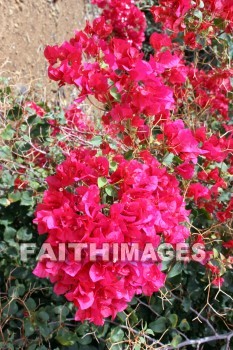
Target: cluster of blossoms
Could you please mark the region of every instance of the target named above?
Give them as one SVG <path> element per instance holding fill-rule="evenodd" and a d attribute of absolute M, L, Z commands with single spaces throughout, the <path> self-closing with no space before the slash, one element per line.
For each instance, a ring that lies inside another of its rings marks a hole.
<path fill-rule="evenodd" d="M 169 30 L 172 34 L 172 38 L 175 38 L 180 32 L 184 32 L 184 41 L 186 45 L 192 48 L 197 48 L 203 45 L 200 39 L 205 38 L 209 44 L 212 38 L 223 30 L 227 33 L 231 32 L 233 28 L 233 8 L 231 0 L 210 1 L 206 1 L 199 0 L 195 1 L 189 0 L 159 0 L 159 6 L 151 6 L 151 12 L 154 18 L 155 22 L 161 23 L 163 30 Z"/>
<path fill-rule="evenodd" d="M 230 77 L 233 75 L 233 69 L 224 65 L 219 68 L 213 69 L 213 64 L 216 65 L 216 60 L 215 53 L 210 45 L 217 46 L 223 40 L 227 40 L 226 33 L 231 33 L 233 28 L 233 7 L 231 1 L 203 1 L 179 0 L 177 1 L 159 0 L 159 6 L 152 6 L 151 11 L 156 22 L 161 24 L 163 32 L 159 33 L 156 32 L 151 35 L 150 42 L 153 48 L 157 51 L 164 47 L 168 48 L 177 54 L 180 58 L 184 58 L 184 52 L 189 51 L 197 56 L 198 63 L 207 69 L 199 69 L 193 64 L 188 65 L 184 60 L 179 64 L 176 76 L 177 82 L 169 76 L 170 83 L 177 85 L 174 89 L 174 94 L 176 98 L 177 107 L 182 105 L 182 100 L 192 98 L 195 104 L 205 111 L 209 109 L 210 113 L 215 114 L 219 119 L 218 112 L 224 119 L 228 118 L 229 99 L 227 94 L 231 89 Z M 209 62 L 201 63 L 205 56 L 208 56 L 208 48 L 210 52 Z M 180 36 L 182 32 L 183 38 L 183 47 L 180 42 Z M 189 84 L 182 85 L 186 78 Z M 169 71 L 169 75 L 174 73 Z"/>
<path fill-rule="evenodd" d="M 146 22 L 145 15 L 135 6 L 134 1 L 130 0 L 121 1 L 115 0 L 93 0 L 92 3 L 98 5 L 99 8 L 103 9 L 102 15 L 104 18 L 107 24 L 110 24 L 112 28 L 112 32 L 113 36 L 120 38 L 125 39 L 133 46 L 137 47 L 140 49 L 142 44 L 145 39 L 144 33 L 146 28 Z"/>
<path fill-rule="evenodd" d="M 77 144 L 84 146 L 69 152 L 65 161 L 56 168 L 56 174 L 46 179 L 49 187 L 44 196 L 43 203 L 38 205 L 35 220 L 40 234 L 48 233 L 47 242 L 56 248 L 59 242 L 111 243 L 139 243 L 142 249 L 148 241 L 156 248 L 161 241 L 175 244 L 192 238 L 187 228 L 192 209 L 205 210 L 213 224 L 219 225 L 232 218 L 233 199 L 229 194 L 231 186 L 230 178 L 233 173 L 233 129 L 229 121 L 229 92 L 231 88 L 230 75 L 232 71 L 225 62 L 223 67 L 211 67 L 207 71 L 186 60 L 185 52 L 177 39 L 183 33 L 184 44 L 197 49 L 199 44 L 190 44 L 191 40 L 189 18 L 199 11 L 213 24 L 215 14 L 224 21 L 226 33 L 232 25 L 232 9 L 229 1 L 223 1 L 213 8 L 211 3 L 202 8 L 202 2 L 194 3 L 188 0 L 160 1 L 159 5 L 151 8 L 155 21 L 163 23 L 162 32 L 152 34 L 149 42 L 155 53 L 146 60 L 141 50 L 144 38 L 145 24 L 144 14 L 136 7 L 133 1 L 97 0 L 93 2 L 103 9 L 102 15 L 86 25 L 85 30 L 76 32 L 75 37 L 59 46 L 46 46 L 45 55 L 49 63 L 48 75 L 60 85 L 71 84 L 78 88 L 77 100 L 65 112 L 67 127 L 76 130 Z M 105 317 L 115 317 L 117 312 L 124 310 L 134 295 L 142 293 L 150 295 L 164 285 L 166 275 L 160 271 L 160 265 L 148 262 L 90 262 L 88 252 L 84 250 L 81 262 L 74 262 L 74 251 L 68 251 L 68 258 L 65 262 L 40 261 L 34 271 L 38 277 L 48 277 L 55 286 L 55 292 L 64 295 L 78 307 L 76 320 L 88 320 L 101 325 Z M 97 124 L 82 111 L 80 104 L 88 97 L 94 99 L 101 108 L 102 113 Z M 213 285 L 222 285 L 221 269 L 211 260 L 211 250 L 205 262 L 207 270 L 211 272 Z M 97 132 L 102 136 L 98 151 L 90 149 L 92 138 Z M 195 241 L 205 243 L 208 237 L 199 234 Z M 62 128 L 51 120 L 51 125 L 58 134 Z M 233 246 L 231 241 L 223 243 L 226 250 Z M 198 32 L 203 33 L 203 24 L 198 23 Z M 232 264 L 232 257 L 226 257 L 227 265 Z M 211 127 L 214 120 L 218 125 L 218 129 Z M 205 37 L 213 38 L 210 30 Z M 172 162 L 167 162 L 169 156 Z M 190 211 L 185 209 L 185 203 Z M 194 19 L 193 26 L 197 25 Z"/>
<path fill-rule="evenodd" d="M 194 92 L 194 100 L 197 105 L 201 110 L 209 113 L 217 119 L 224 120 L 229 120 L 229 108 L 230 98 L 228 97 L 228 93 L 231 89 L 231 85 L 230 78 L 233 74 L 233 69 L 221 69 L 217 68 L 213 70 L 207 72 L 203 70 L 198 70 L 192 67 L 189 71 L 188 76 Z"/>
<path fill-rule="evenodd" d="M 114 158 L 116 170 L 112 170 L 107 157 L 97 156 L 94 150 L 80 149 L 72 151 L 69 157 L 57 167 L 55 175 L 47 178 L 49 188 L 45 193 L 43 203 L 38 205 L 35 220 L 40 234 L 48 233 L 47 242 L 56 247 L 59 242 L 75 242 L 88 243 L 95 242 L 100 247 L 105 243 L 138 243 L 142 251 L 147 243 L 151 243 L 155 249 L 161 241 L 173 244 L 184 242 L 189 235 L 189 231 L 182 223 L 188 220 L 188 211 L 185 210 L 183 198 L 180 193 L 179 183 L 173 175 L 169 175 L 164 167 L 146 151 L 140 153 L 140 160 L 125 160 L 121 155 Z M 74 253 L 71 248 L 67 253 L 68 257 L 65 262 L 53 262 L 48 259 L 44 259 L 39 262 L 34 272 L 38 277 L 49 277 L 51 282 L 55 283 L 55 293 L 63 294 L 79 308 L 76 314 L 76 320 L 83 320 L 87 319 L 97 324 L 103 324 L 104 318 L 110 316 L 115 317 L 116 313 L 125 309 L 135 294 L 151 295 L 164 285 L 165 277 L 157 265 L 148 261 L 143 262 L 111 261 L 105 262 L 101 259 L 91 263 L 88 254 L 88 250 L 83 250 L 82 262 L 75 262 Z M 98 188 L 98 179 L 104 178 L 106 182 L 105 187 Z"/>

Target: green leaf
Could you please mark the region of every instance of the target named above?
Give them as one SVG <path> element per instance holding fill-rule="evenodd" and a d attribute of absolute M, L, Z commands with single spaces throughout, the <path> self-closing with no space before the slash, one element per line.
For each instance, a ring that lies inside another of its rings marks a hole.
<path fill-rule="evenodd" d="M 43 323 L 38 325 L 40 334 L 46 339 L 49 338 L 51 332 L 51 328 L 49 327 L 47 323 Z"/>
<path fill-rule="evenodd" d="M 86 334 L 88 335 L 85 335 L 81 338 L 80 338 L 77 340 L 79 344 L 83 345 L 87 345 L 91 343 L 92 342 L 92 338 L 90 334 Z"/>
<path fill-rule="evenodd" d="M 5 252 L 10 258 L 14 258 L 14 259 L 18 258 L 19 254 L 19 250 L 18 246 L 16 247 L 12 246 L 8 248 L 5 250 Z"/>
<path fill-rule="evenodd" d="M 90 326 L 86 323 L 82 323 L 84 324 L 80 324 L 78 328 L 76 329 L 76 333 L 81 337 L 90 332 Z"/>
<path fill-rule="evenodd" d="M 97 183 L 98 181 L 98 187 L 101 188 L 105 186 L 108 182 L 106 178 L 104 177 L 99 177 Z"/>
<path fill-rule="evenodd" d="M 224 29 L 225 25 L 225 22 L 223 18 L 215 18 L 214 21 L 214 25 L 221 29 Z"/>
<path fill-rule="evenodd" d="M 13 107 L 8 113 L 7 118 L 13 121 L 19 119 L 20 119 L 20 118 L 22 115 L 23 111 L 20 105 L 17 105 Z"/>
<path fill-rule="evenodd" d="M 15 350 L 14 345 L 9 343 L 10 342 L 8 342 L 7 346 L 5 342 L 0 342 L 0 349 L 3 350 Z"/>
<path fill-rule="evenodd" d="M 180 275 L 183 269 L 183 264 L 182 264 L 179 262 L 177 262 L 172 268 L 169 272 L 167 276 L 167 278 L 172 278 L 178 275 Z"/>
<path fill-rule="evenodd" d="M 11 302 L 10 303 L 7 309 L 8 315 L 12 315 L 17 313 L 18 311 L 18 306 L 15 300 L 14 300 Z"/>
<path fill-rule="evenodd" d="M 30 184 L 30 188 L 37 190 L 40 186 L 40 183 L 36 181 L 31 181 Z"/>
<path fill-rule="evenodd" d="M 109 324 L 107 323 L 105 323 L 104 326 L 98 326 L 96 330 L 96 334 L 98 338 L 104 338 L 106 335 L 109 329 Z M 124 320 L 121 321 L 124 322 Z"/>
<path fill-rule="evenodd" d="M 165 271 L 170 267 L 171 263 L 171 261 L 167 260 L 169 261 L 162 261 L 161 266 L 160 270 L 161 268 L 161 271 Z"/>
<path fill-rule="evenodd" d="M 61 345 L 66 346 L 70 346 L 74 345 L 77 339 L 77 336 L 73 333 L 71 333 L 67 328 L 63 328 L 59 330 L 58 333 L 56 337 L 56 339 Z"/>
<path fill-rule="evenodd" d="M 15 132 L 15 131 L 10 124 L 8 124 L 1 134 L 2 139 L 5 140 L 9 141 L 13 139 Z"/>
<path fill-rule="evenodd" d="M 176 155 L 174 155 L 173 162 L 174 163 L 178 165 L 183 163 L 182 159 Z"/>
<path fill-rule="evenodd" d="M 25 303 L 29 311 L 31 311 L 35 310 L 37 306 L 35 301 L 33 300 L 35 299 L 29 298 L 25 301 Z"/>
<path fill-rule="evenodd" d="M 201 0 L 199 2 L 199 8 L 204 8 L 205 6 L 203 1 Z"/>
<path fill-rule="evenodd" d="M 9 193 L 8 198 L 11 203 L 13 203 L 19 201 L 21 198 L 21 193 L 20 191 L 16 191 L 16 192 Z"/>
<path fill-rule="evenodd" d="M 116 170 L 118 166 L 117 162 L 113 161 L 111 162 L 110 163 L 110 168 L 112 171 L 116 171 Z"/>
<path fill-rule="evenodd" d="M 34 332 L 35 331 L 34 327 L 31 322 L 30 319 L 25 319 L 24 324 L 24 328 L 25 336 L 27 337 L 31 336 Z"/>
<path fill-rule="evenodd" d="M 14 298 L 18 298 L 16 297 L 23 296 L 25 293 L 25 286 L 22 284 L 20 284 L 14 287 L 13 286 L 9 288 L 8 292 L 8 296 Z"/>
<path fill-rule="evenodd" d="M 174 328 L 177 326 L 178 318 L 177 314 L 170 314 L 168 317 L 169 320 L 171 324 L 171 327 Z"/>
<path fill-rule="evenodd" d="M 116 198 L 117 196 L 117 191 L 114 186 L 110 185 L 108 185 L 107 187 L 106 185 L 105 191 L 108 195 L 108 196 Z"/>
<path fill-rule="evenodd" d="M 149 324 L 150 329 L 151 329 L 156 333 L 163 333 L 166 329 L 167 328 L 166 325 L 166 318 L 164 317 L 159 317 L 159 318 Z"/>
<path fill-rule="evenodd" d="M 139 319 L 138 321 L 138 317 L 135 311 L 133 311 L 130 313 L 130 317 L 129 318 L 132 325 L 136 324 L 137 322 L 138 324 Z"/>
<path fill-rule="evenodd" d="M 3 145 L 5 146 L 1 146 L 0 149 L 0 158 L 4 160 L 12 159 L 12 155 L 11 148 L 9 146 Z"/>
<path fill-rule="evenodd" d="M 102 141 L 102 137 L 100 136 L 94 136 L 91 141 L 90 141 L 93 146 L 98 147 L 101 145 Z"/>
<path fill-rule="evenodd" d="M 25 285 L 21 284 L 19 284 L 18 286 L 17 284 L 17 288 L 16 286 L 18 296 L 23 296 L 25 293 L 26 289 Z"/>
<path fill-rule="evenodd" d="M 220 196 L 219 194 L 218 201 L 225 203 L 223 202 L 227 203 L 229 200 L 230 202 L 231 194 L 230 192 L 222 192 Z"/>
<path fill-rule="evenodd" d="M 4 171 L 2 174 L 1 180 L 1 184 L 2 182 L 5 186 L 12 187 L 14 186 L 14 183 L 15 179 L 10 172 L 11 171 Z"/>
<path fill-rule="evenodd" d="M 123 344 L 113 344 L 115 345 L 111 345 L 110 344 L 109 349 L 111 348 L 111 350 L 125 350 L 123 348 Z"/>
<path fill-rule="evenodd" d="M 123 312 L 119 312 L 117 315 L 118 319 L 122 322 L 120 323 L 124 323 L 127 317 L 125 313 Z"/>
<path fill-rule="evenodd" d="M 151 329 L 147 329 L 145 332 L 145 333 L 150 335 L 154 335 L 154 333 Z"/>
<path fill-rule="evenodd" d="M 215 248 L 211 249 L 213 250 L 213 256 L 216 260 L 218 258 L 219 254 L 218 250 Z"/>
<path fill-rule="evenodd" d="M 179 329 L 182 331 L 186 331 L 190 330 L 190 326 L 187 320 L 185 319 L 184 319 L 180 322 L 179 327 Z"/>
<path fill-rule="evenodd" d="M 29 127 L 25 124 L 23 124 L 20 126 L 20 130 L 23 132 L 26 132 L 28 128 Z"/>
<path fill-rule="evenodd" d="M 17 231 L 12 227 L 6 227 L 4 233 L 4 240 L 7 241 L 15 238 L 16 234 Z"/>
<path fill-rule="evenodd" d="M 32 193 L 28 191 L 26 191 L 22 193 L 21 200 L 21 205 L 26 206 L 31 206 L 33 204 L 33 200 Z"/>
<path fill-rule="evenodd" d="M 29 345 L 27 350 L 35 350 L 37 345 L 33 343 L 34 344 L 31 344 Z M 38 348 L 37 347 L 37 349 L 38 349 Z"/>
<path fill-rule="evenodd" d="M 136 344 L 135 346 L 134 344 L 133 350 L 140 350 L 141 349 L 141 345 L 140 344 Z"/>
<path fill-rule="evenodd" d="M 5 218 L 2 220 L 0 220 L 0 225 L 7 227 L 7 226 L 12 224 L 13 220 L 12 216 Z"/>
<path fill-rule="evenodd" d="M 8 200 L 10 199 L 4 198 L 0 198 L 0 205 L 4 205 L 2 206 L 6 207 L 8 206 L 12 203 Z"/>
<path fill-rule="evenodd" d="M 126 160 L 130 160 L 133 159 L 133 150 L 131 150 L 127 151 L 124 155 L 124 157 Z"/>
<path fill-rule="evenodd" d="M 219 121 L 216 120 L 211 123 L 211 128 L 214 130 L 219 130 L 221 127 L 221 125 Z"/>
<path fill-rule="evenodd" d="M 119 327 L 114 328 L 111 332 L 111 334 L 110 338 L 113 343 L 119 342 L 124 338 L 124 334 L 123 330 Z"/>
<path fill-rule="evenodd" d="M 139 337 L 141 344 L 145 344 L 145 342 L 146 342 L 144 337 L 140 336 L 142 337 Z"/>
<path fill-rule="evenodd" d="M 39 311 L 37 314 L 37 318 L 39 321 L 46 322 L 49 320 L 49 316 L 47 312 L 43 311 Z"/>
<path fill-rule="evenodd" d="M 19 279 L 25 279 L 27 277 L 28 273 L 28 271 L 26 267 L 16 267 L 12 272 L 12 274 L 11 275 L 16 278 Z"/>
<path fill-rule="evenodd" d="M 171 165 L 174 158 L 174 154 L 170 153 L 168 153 L 164 158 L 162 162 L 162 164 L 166 166 L 170 166 Z"/>
<path fill-rule="evenodd" d="M 112 87 L 110 90 L 110 93 L 113 98 L 118 102 L 121 100 L 121 96 L 116 87 Z"/>
<path fill-rule="evenodd" d="M 181 336 L 177 334 L 177 335 L 174 336 L 172 340 L 171 344 L 175 349 L 182 341 L 182 337 Z"/>
<path fill-rule="evenodd" d="M 191 300 L 187 297 L 185 297 L 182 302 L 182 306 L 185 312 L 188 312 L 190 310 L 191 304 Z"/>
<path fill-rule="evenodd" d="M 48 350 L 46 346 L 42 345 L 38 347 L 37 346 L 36 350 Z"/>
<path fill-rule="evenodd" d="M 32 237 L 32 234 L 30 233 L 28 233 L 28 228 L 26 227 L 21 227 L 17 232 L 17 238 L 21 241 L 30 241 Z"/>
<path fill-rule="evenodd" d="M 194 14 L 194 16 L 200 20 L 201 22 L 203 17 L 202 15 L 202 12 L 200 10 L 196 9 L 193 14 Z"/>
<path fill-rule="evenodd" d="M 62 321 L 65 321 L 66 318 L 69 313 L 69 309 L 65 306 L 64 305 L 60 305 L 54 308 L 54 312 L 59 315 L 59 319 L 60 317 Z"/>

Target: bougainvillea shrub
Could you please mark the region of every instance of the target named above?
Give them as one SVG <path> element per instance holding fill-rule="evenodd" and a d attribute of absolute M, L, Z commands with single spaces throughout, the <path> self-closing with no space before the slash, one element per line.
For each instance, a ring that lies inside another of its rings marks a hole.
<path fill-rule="evenodd" d="M 198 242 L 206 246 L 206 258 L 203 262 L 213 284 L 220 287 L 224 282 L 223 271 L 233 263 L 229 253 L 233 200 L 231 193 L 231 181 L 233 161 L 233 130 L 229 114 L 232 69 L 226 55 L 218 56 L 208 63 L 201 62 L 200 57 L 203 47 L 215 46 L 215 41 L 229 49 L 227 44 L 232 26 L 232 7 L 229 0 L 215 6 L 210 3 L 183 1 L 162 1 L 148 9 L 160 29 L 152 33 L 149 40 L 153 53 L 148 57 L 144 57 L 142 46 L 146 24 L 146 16 L 133 1 L 94 1 L 102 10 L 101 16 L 87 23 L 84 30 L 76 32 L 74 37 L 60 46 L 46 46 L 45 56 L 49 63 L 48 73 L 50 78 L 62 85 L 69 84 L 77 87 L 76 109 L 72 106 L 66 113 L 68 126 L 79 127 L 83 134 L 101 133 L 99 149 L 92 150 L 91 144 L 70 151 L 64 162 L 57 166 L 55 175 L 47 179 L 48 187 L 42 203 L 37 206 L 35 221 L 40 234 L 48 233 L 46 241 L 55 246 L 60 242 L 134 243 L 139 242 L 141 246 L 149 242 L 156 248 L 159 243 Z M 161 264 L 113 262 L 106 263 L 102 261 L 90 263 L 87 252 L 79 263 L 74 262 L 74 254 L 69 251 L 67 260 L 63 263 L 46 260 L 39 262 L 34 272 L 38 277 L 48 277 L 55 284 L 54 291 L 65 296 L 77 306 L 76 320 L 91 320 L 97 324 L 102 324 L 105 317 L 112 316 L 125 309 L 135 294 L 150 295 L 164 285 L 166 274 L 161 272 Z M 81 110 L 81 102 L 90 98 L 98 103 L 101 113 L 97 129 Z M 208 218 L 208 226 L 196 223 L 195 213 L 201 213 Z M 218 253 L 213 245 L 215 241 L 223 243 L 224 253 Z M 187 52 L 191 51 L 194 57 L 190 62 Z M 223 232 L 224 224 L 228 229 Z"/>

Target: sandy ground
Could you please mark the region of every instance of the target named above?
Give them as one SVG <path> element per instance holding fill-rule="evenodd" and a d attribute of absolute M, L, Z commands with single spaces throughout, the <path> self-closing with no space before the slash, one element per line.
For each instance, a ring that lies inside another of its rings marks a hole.
<path fill-rule="evenodd" d="M 47 75 L 47 63 L 43 55 L 43 51 L 46 44 L 52 45 L 56 43 L 60 44 L 65 40 L 70 38 L 76 29 L 81 29 L 85 22 L 85 11 L 84 0 L 0 0 L 0 36 L 1 40 L 0 57 L 0 76 L 9 77 L 11 81 L 23 87 L 24 86 L 37 84 L 46 87 L 48 94 L 53 90 L 56 85 L 50 84 Z"/>

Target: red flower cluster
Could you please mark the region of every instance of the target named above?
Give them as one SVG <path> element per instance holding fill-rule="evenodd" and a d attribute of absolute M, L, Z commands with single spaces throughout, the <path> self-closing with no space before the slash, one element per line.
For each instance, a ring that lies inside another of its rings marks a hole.
<path fill-rule="evenodd" d="M 231 32 L 233 27 L 233 8 L 231 0 L 207 1 L 199 1 L 193 2 L 190 0 L 159 0 L 159 6 L 151 6 L 151 12 L 155 21 L 161 23 L 164 30 L 168 30 L 172 32 L 172 37 L 174 38 L 181 32 L 185 32 L 184 41 L 186 45 L 193 49 L 202 47 L 204 45 L 199 38 L 204 38 L 209 45 L 214 34 L 219 34 L 224 27 L 225 32 Z"/>
<path fill-rule="evenodd" d="M 221 37 L 221 34 L 231 32 L 233 27 L 233 6 L 231 1 L 226 0 L 201 2 L 203 1 L 192 2 L 189 0 L 179 0 L 175 1 L 165 0 L 159 0 L 159 6 L 153 6 L 151 9 L 155 22 L 159 22 L 162 26 L 164 32 L 160 33 L 152 33 L 150 40 L 150 44 L 155 50 L 155 56 L 161 55 L 161 49 L 168 48 L 174 52 L 180 57 L 180 61 L 177 67 L 170 69 L 162 75 L 168 78 L 166 82 L 172 84 L 177 109 L 183 105 L 183 101 L 189 98 L 194 98 L 194 103 L 204 111 L 212 113 L 217 119 L 221 118 L 227 120 L 229 117 L 229 107 L 230 99 L 228 93 L 232 88 L 230 79 L 233 75 L 233 71 L 225 63 L 223 67 L 216 67 L 213 56 L 209 64 L 206 63 L 207 70 L 200 69 L 193 65 L 187 65 L 183 58 L 183 54 L 185 49 L 197 51 L 209 45 L 216 46 L 216 38 Z M 180 36 L 183 36 L 183 47 L 180 43 Z M 186 79 L 188 77 L 188 85 L 182 86 Z M 215 42 L 211 43 L 215 37 Z"/>
<path fill-rule="evenodd" d="M 125 39 L 132 45 L 140 49 L 142 44 L 145 39 L 144 33 L 146 28 L 146 22 L 144 14 L 135 6 L 134 1 L 130 0 L 121 1 L 117 0 L 92 0 L 92 4 L 96 4 L 103 10 L 102 15 L 105 19 L 106 23 L 110 23 L 112 27 L 112 34 L 119 38 Z"/>
<path fill-rule="evenodd" d="M 204 5 L 206 10 L 211 14 L 212 20 L 217 19 L 222 19 L 227 22 L 227 26 L 225 29 L 226 32 L 232 32 L 233 26 L 233 5 L 231 0 L 221 0 L 215 1 L 209 0 L 205 1 Z"/>
<path fill-rule="evenodd" d="M 188 76 L 189 80 L 192 85 L 192 90 L 195 95 L 195 103 L 203 110 L 209 110 L 211 114 L 215 115 L 217 119 L 229 120 L 229 106 L 230 100 L 228 96 L 228 92 L 232 89 L 230 80 L 233 75 L 233 69 L 223 69 L 217 68 L 206 72 L 202 70 L 198 70 L 197 68 L 190 67 L 188 72 Z"/>
<path fill-rule="evenodd" d="M 171 88 L 167 87 L 161 74 L 171 69 L 170 76 L 171 83 L 177 81 L 179 83 L 185 80 L 185 75 L 183 74 L 181 79 L 176 70 L 180 70 L 180 58 L 167 52 L 162 53 L 159 57 L 152 58 L 149 63 L 142 59 L 142 55 L 139 50 L 133 47 L 125 40 L 114 38 L 105 41 L 106 29 L 103 25 L 102 30 L 97 36 L 92 29 L 98 21 L 102 21 L 102 17 L 94 21 L 93 26 L 88 25 L 84 31 L 76 33 L 75 38 L 59 47 L 47 47 L 45 51 L 45 56 L 50 61 L 49 72 L 50 78 L 60 81 L 60 84 L 75 84 L 80 90 L 78 102 L 82 100 L 88 95 L 92 95 L 99 101 L 107 105 L 108 112 L 103 117 L 103 123 L 108 126 L 108 132 L 115 136 L 121 131 L 128 137 L 124 138 L 127 145 L 133 141 L 126 129 L 130 128 L 135 130 L 135 135 L 141 139 L 145 139 L 148 135 L 148 127 L 145 121 L 145 117 L 153 117 L 155 124 L 160 120 L 168 118 L 169 112 L 174 106 L 174 102 Z M 82 51 L 90 58 L 90 63 L 82 62 Z"/>
<path fill-rule="evenodd" d="M 112 172 L 107 158 L 97 156 L 95 151 L 89 151 L 85 149 L 77 149 L 61 164 L 57 168 L 56 174 L 46 179 L 49 187 L 44 196 L 43 203 L 38 205 L 35 220 L 40 234 L 48 233 L 47 241 L 55 247 L 60 242 L 82 242 L 86 243 L 95 242 L 100 246 L 104 243 L 138 243 L 142 250 L 146 243 L 152 243 L 155 249 L 161 241 L 172 243 L 184 242 L 190 232 L 182 223 L 186 221 L 188 213 L 185 209 L 183 199 L 180 193 L 178 181 L 163 168 L 158 161 L 147 152 L 142 152 L 139 160 L 126 161 L 121 155 L 114 158 L 118 168 Z M 59 294 L 65 294 L 66 298 L 74 303 L 78 308 L 75 318 L 79 320 L 87 319 L 97 324 L 103 324 L 104 318 L 110 316 L 115 317 L 117 312 L 122 311 L 135 294 L 141 294 L 150 295 L 164 285 L 165 276 L 156 264 L 148 262 L 105 262 L 101 260 L 91 263 L 86 250 L 80 263 L 74 261 L 74 252 L 70 250 L 65 262 L 52 262 L 48 259 L 39 262 L 34 272 L 38 277 L 48 277 L 55 285 L 54 291 Z M 106 178 L 106 194 L 98 186 L 98 178 Z M 107 203 L 103 204 L 103 200 L 105 195 L 109 196 Z"/>
<path fill-rule="evenodd" d="M 159 2 L 160 6 L 155 6 L 151 7 L 151 11 L 156 22 L 160 22 L 162 23 L 164 28 L 169 29 L 175 32 L 176 33 L 184 30 L 185 26 L 184 22 L 184 18 L 187 12 L 191 9 L 193 5 L 192 6 L 191 0 L 160 0 Z"/>

